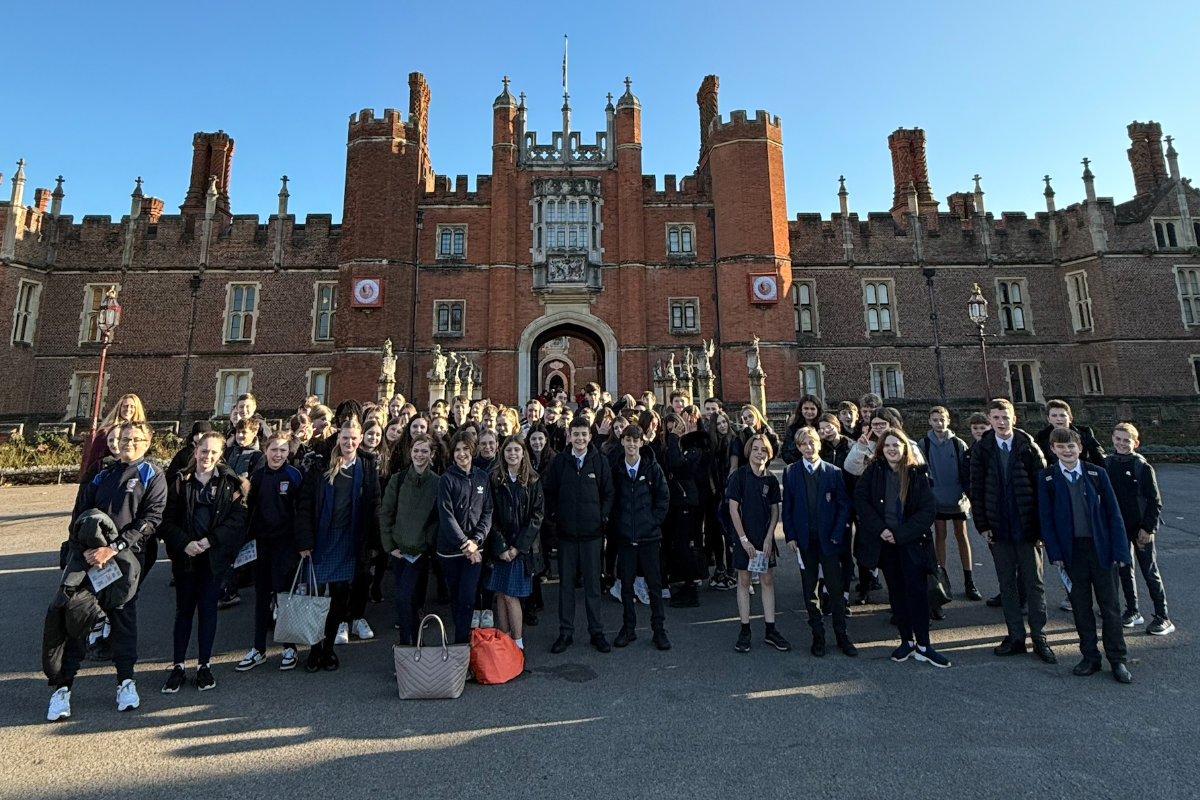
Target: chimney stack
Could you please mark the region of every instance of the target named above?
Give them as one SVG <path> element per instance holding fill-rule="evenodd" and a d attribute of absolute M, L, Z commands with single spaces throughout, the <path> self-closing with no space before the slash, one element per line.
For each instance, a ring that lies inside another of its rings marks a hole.
<path fill-rule="evenodd" d="M 888 137 L 888 141 L 892 156 L 894 179 L 894 198 L 891 212 L 898 223 L 909 207 L 909 185 L 916 190 L 919 212 L 931 211 L 936 212 L 938 202 L 933 198 L 929 181 L 925 147 L 925 132 L 919 128 L 908 129 L 900 128 Z"/>
<path fill-rule="evenodd" d="M 1131 143 L 1128 154 L 1134 177 L 1136 196 L 1140 197 L 1152 193 L 1168 179 L 1162 146 L 1162 133 L 1160 124 L 1152 121 L 1141 123 L 1134 121 L 1127 128 Z"/>

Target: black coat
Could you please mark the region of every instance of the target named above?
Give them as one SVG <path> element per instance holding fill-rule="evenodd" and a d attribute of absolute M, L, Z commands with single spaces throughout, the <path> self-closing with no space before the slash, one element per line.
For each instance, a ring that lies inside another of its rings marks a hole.
<path fill-rule="evenodd" d="M 546 471 L 544 491 L 547 515 L 556 521 L 559 540 L 578 541 L 599 539 L 603 534 L 612 509 L 614 495 L 611 464 L 598 451 L 589 449 L 585 455 L 582 468 L 578 468 L 575 455 L 569 450 L 556 456 Z"/>
<path fill-rule="evenodd" d="M 1073 424 L 1069 426 L 1081 436 L 1081 448 L 1080 459 L 1099 467 L 1104 467 L 1105 453 L 1090 427 Z M 1048 466 L 1057 465 L 1058 459 L 1050 444 L 1050 434 L 1054 429 L 1052 425 L 1047 425 L 1036 433 L 1035 440 L 1042 452 Z"/>
<path fill-rule="evenodd" d="M 294 545 L 298 552 L 315 549 L 318 532 L 329 533 L 322 530 L 322 513 L 327 493 L 332 493 L 332 487 L 324 474 L 329 467 L 328 457 L 315 450 L 305 458 L 302 471 L 303 481 L 297 502 Z M 357 509 L 353 516 L 357 528 L 356 532 L 359 548 L 356 558 L 360 569 L 366 565 L 370 552 L 380 550 L 378 510 L 380 495 L 375 458 L 361 452 L 356 459 Z"/>
<path fill-rule="evenodd" d="M 891 467 L 881 460 L 872 460 L 856 482 L 854 500 L 858 529 L 856 558 L 866 567 L 873 568 L 879 563 L 880 549 L 884 543 L 880 536 L 887 526 L 884 508 L 887 472 Z M 903 505 L 903 519 L 898 528 L 892 530 L 897 546 L 908 547 L 923 545 L 936 517 L 936 504 L 925 466 L 915 466 L 910 469 L 907 497 Z"/>
<path fill-rule="evenodd" d="M 1152 535 L 1157 532 L 1161 517 L 1162 504 L 1154 469 L 1141 455 L 1135 453 L 1127 456 L 1116 454 L 1106 457 L 1104 464 L 1118 502 L 1127 536 L 1131 542 L 1136 540 L 1140 529 Z"/>
<path fill-rule="evenodd" d="M 670 492 L 670 502 L 673 507 L 695 508 L 699 506 L 702 498 L 702 486 L 706 481 L 704 470 L 704 460 L 708 445 L 708 436 L 701 432 L 692 432 L 681 437 L 670 432 L 665 438 L 665 463 L 667 479 Z"/>
<path fill-rule="evenodd" d="M 493 479 L 491 483 L 493 508 L 491 529 L 488 541 L 489 553 L 495 558 L 510 548 L 516 548 L 528 575 L 536 574 L 542 570 L 540 535 L 544 514 L 544 496 L 541 480 L 533 480 L 527 485 L 512 485 L 506 474 L 502 474 L 499 480 Z"/>
<path fill-rule="evenodd" d="M 219 462 L 209 483 L 214 486 L 215 495 L 210 526 L 206 535 L 193 530 L 194 496 L 189 485 L 194 471 L 188 470 L 177 474 L 169 489 L 166 511 L 159 532 L 176 573 L 185 573 L 191 571 L 199 559 L 207 559 L 214 575 L 222 575 L 229 569 L 247 538 L 248 515 L 246 501 L 248 483 L 244 481 L 226 464 Z M 190 542 L 206 537 L 210 544 L 210 550 L 192 558 L 184 552 Z"/>
<path fill-rule="evenodd" d="M 615 490 L 611 526 L 617 541 L 639 543 L 660 541 L 662 537 L 661 528 L 666 519 L 672 500 L 672 494 L 662 468 L 656 463 L 643 457 L 639 462 L 635 480 L 630 478 L 627 465 L 623 460 L 614 467 L 612 476 Z"/>
<path fill-rule="evenodd" d="M 1008 508 L 1003 504 L 998 447 L 994 431 L 989 431 L 970 448 L 970 486 L 968 493 L 975 525 L 981 533 L 991 531 L 1003 538 L 1007 525 Z M 1040 521 L 1038 509 L 1038 474 L 1046 465 L 1042 452 L 1031 436 L 1021 429 L 1014 429 L 1012 450 L 1009 459 L 1013 498 L 1019 518 L 1024 541 L 1035 542 L 1040 539 Z"/>

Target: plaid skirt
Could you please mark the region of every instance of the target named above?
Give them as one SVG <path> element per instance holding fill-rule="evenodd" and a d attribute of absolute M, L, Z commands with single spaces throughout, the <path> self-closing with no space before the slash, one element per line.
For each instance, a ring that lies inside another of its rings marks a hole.
<path fill-rule="evenodd" d="M 490 591 L 501 593 L 511 597 L 523 598 L 529 596 L 532 590 L 532 579 L 525 568 L 523 560 L 519 557 L 510 562 L 497 560 L 492 566 L 492 571 L 486 582 L 486 588 Z"/>

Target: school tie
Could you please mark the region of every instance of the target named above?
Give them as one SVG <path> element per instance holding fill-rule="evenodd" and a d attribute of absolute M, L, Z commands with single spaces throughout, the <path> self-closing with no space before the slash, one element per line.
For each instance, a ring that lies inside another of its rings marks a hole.
<path fill-rule="evenodd" d="M 582 470 L 583 466 L 584 459 L 581 455 L 576 457 L 577 463 L 577 470 Z"/>
<path fill-rule="evenodd" d="M 1010 451 L 1010 447 L 1009 442 L 1005 441 L 1001 443 L 1001 448 L 1006 452 Z"/>
<path fill-rule="evenodd" d="M 815 469 L 812 464 L 806 462 L 805 466 L 809 475 L 813 475 L 815 473 Z"/>
<path fill-rule="evenodd" d="M 636 476 L 637 472 L 636 468 L 631 467 L 628 469 L 630 480 L 636 480 Z"/>
<path fill-rule="evenodd" d="M 1069 481 L 1073 484 L 1077 482 L 1078 478 L 1078 473 L 1073 471 L 1068 473 Z"/>

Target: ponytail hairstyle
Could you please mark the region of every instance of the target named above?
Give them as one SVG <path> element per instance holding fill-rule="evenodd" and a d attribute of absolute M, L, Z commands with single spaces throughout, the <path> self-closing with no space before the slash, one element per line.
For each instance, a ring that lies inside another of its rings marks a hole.
<path fill-rule="evenodd" d="M 331 452 L 329 469 L 325 473 L 325 477 L 331 486 L 333 485 L 338 474 L 345 462 L 339 444 L 335 441 Z M 341 424 L 338 430 L 339 439 L 342 431 L 348 430 L 352 432 L 357 431 L 361 442 L 362 424 L 358 417 L 350 414 Z"/>

